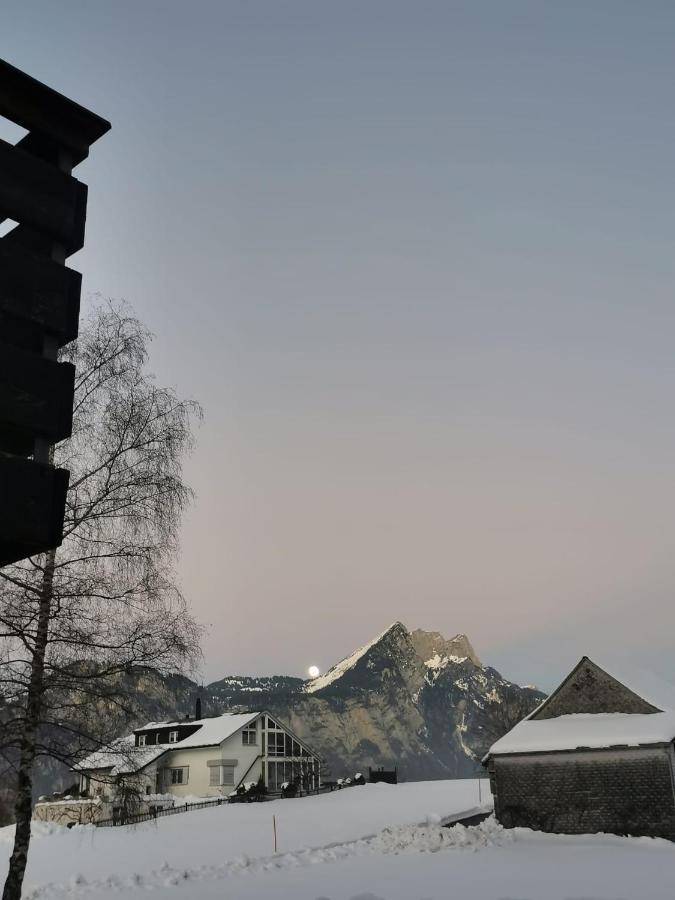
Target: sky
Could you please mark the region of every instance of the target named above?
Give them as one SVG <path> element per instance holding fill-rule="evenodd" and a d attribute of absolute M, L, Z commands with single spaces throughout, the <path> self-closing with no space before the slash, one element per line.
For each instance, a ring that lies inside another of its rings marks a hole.
<path fill-rule="evenodd" d="M 126 299 L 155 334 L 151 363 L 159 381 L 202 403 L 206 415 L 184 472 L 197 497 L 185 519 L 178 574 L 196 616 L 205 624 L 203 678 L 230 674 L 303 673 L 311 663 L 324 669 L 397 619 L 409 627 L 468 634 L 481 658 L 515 681 L 552 687 L 583 653 L 639 658 L 674 676 L 675 511 L 675 303 L 675 115 L 675 4 L 668 2 L 418 2 L 259 0 L 105 2 L 3 0 L 0 56 L 111 120 L 113 127 L 75 174 L 90 186 L 86 245 L 69 263 L 84 275 L 84 293 Z"/>

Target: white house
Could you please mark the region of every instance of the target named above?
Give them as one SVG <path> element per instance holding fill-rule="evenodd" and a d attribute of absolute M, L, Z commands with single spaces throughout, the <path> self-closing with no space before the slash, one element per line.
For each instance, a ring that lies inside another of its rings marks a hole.
<path fill-rule="evenodd" d="M 300 778 L 305 788 L 319 787 L 320 759 L 309 747 L 276 718 L 264 711 L 171 722 L 151 722 L 105 749 L 94 752 L 74 768 L 80 778 L 80 792 L 90 798 L 113 799 L 122 786 L 131 787 L 139 794 L 150 796 L 171 794 L 176 798 L 191 796 L 208 797 L 227 796 L 244 782 L 257 782 L 261 776 L 269 792 L 279 791 L 283 783 Z"/>

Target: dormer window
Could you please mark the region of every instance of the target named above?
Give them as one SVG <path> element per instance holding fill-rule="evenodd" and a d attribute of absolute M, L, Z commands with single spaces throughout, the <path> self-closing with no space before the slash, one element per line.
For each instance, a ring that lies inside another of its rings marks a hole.
<path fill-rule="evenodd" d="M 138 747 L 142 747 L 146 746 L 146 734 L 142 734 L 138 736 Z"/>
<path fill-rule="evenodd" d="M 169 743 L 174 743 L 178 741 L 178 731 L 170 731 L 169 734 Z"/>

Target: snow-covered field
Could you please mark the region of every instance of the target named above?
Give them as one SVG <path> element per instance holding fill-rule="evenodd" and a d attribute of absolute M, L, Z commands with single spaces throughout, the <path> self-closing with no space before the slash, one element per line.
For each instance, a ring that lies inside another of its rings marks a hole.
<path fill-rule="evenodd" d="M 525 830 L 505 831 L 491 818 L 473 828 L 442 828 L 440 820 L 479 805 L 477 781 L 447 781 L 358 787 L 318 797 L 254 804 L 240 804 L 178 815 L 132 828 L 98 829 L 88 826 L 67 830 L 60 827 L 36 825 L 26 884 L 25 898 L 90 898 L 94 900 L 139 900 L 149 892 L 168 900 L 271 900 L 451 900 L 664 900 L 675 896 L 675 845 L 660 840 L 620 838 L 606 835 L 571 837 L 536 834 Z M 11 846 L 12 828 L 0 829 L 0 855 L 7 857 Z M 277 819 L 279 853 L 273 854 L 272 815 Z"/>

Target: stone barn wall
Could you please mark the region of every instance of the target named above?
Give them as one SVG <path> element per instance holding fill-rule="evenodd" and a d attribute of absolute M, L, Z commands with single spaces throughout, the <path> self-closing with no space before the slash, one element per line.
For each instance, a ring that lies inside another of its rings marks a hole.
<path fill-rule="evenodd" d="M 526 827 L 541 831 L 573 834 L 604 832 L 633 835 L 657 836 L 675 840 L 675 804 L 672 768 L 672 749 L 667 747 L 561 752 L 493 757 L 489 763 L 497 819 L 506 827 Z"/>

